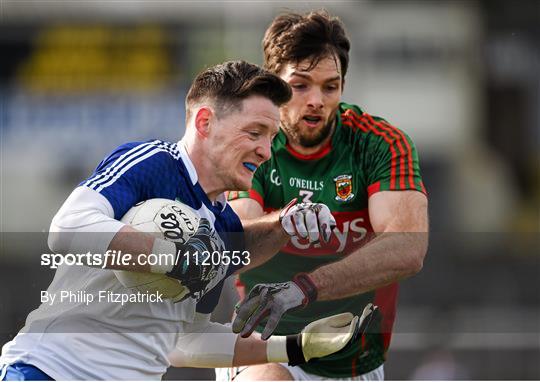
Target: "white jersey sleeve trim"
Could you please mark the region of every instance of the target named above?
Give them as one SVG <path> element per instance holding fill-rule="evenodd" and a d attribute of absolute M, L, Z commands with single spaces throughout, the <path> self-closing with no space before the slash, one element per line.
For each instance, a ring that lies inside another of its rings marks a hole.
<path fill-rule="evenodd" d="M 180 334 L 175 348 L 168 356 L 172 366 L 179 367 L 203 367 L 207 368 L 224 367 L 231 367 L 233 362 L 234 351 L 238 335 L 233 333 L 230 326 L 218 323 L 210 322 L 210 314 L 206 314 L 196 313 L 194 323 L 185 328 L 185 333 Z"/>
<path fill-rule="evenodd" d="M 114 210 L 109 201 L 101 194 L 85 186 L 76 188 L 67 199 L 53 219 L 50 227 L 48 241 L 49 247 L 53 252 L 64 253 L 105 253 L 114 236 L 126 224 L 114 219 Z"/>
<path fill-rule="evenodd" d="M 180 156 L 187 170 L 190 177 L 190 179 L 193 185 L 195 185 L 198 181 L 198 176 L 194 165 L 190 158 L 186 148 L 185 141 L 181 140 L 177 142 L 177 147 L 180 153 Z"/>

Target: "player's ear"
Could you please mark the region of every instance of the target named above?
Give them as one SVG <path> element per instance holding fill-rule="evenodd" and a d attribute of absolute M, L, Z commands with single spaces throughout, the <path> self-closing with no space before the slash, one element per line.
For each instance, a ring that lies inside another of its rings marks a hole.
<path fill-rule="evenodd" d="M 208 137 L 210 130 L 210 122 L 214 116 L 214 112 L 210 107 L 206 106 L 201 106 L 197 111 L 194 118 L 194 124 L 198 134 L 204 137 Z"/>

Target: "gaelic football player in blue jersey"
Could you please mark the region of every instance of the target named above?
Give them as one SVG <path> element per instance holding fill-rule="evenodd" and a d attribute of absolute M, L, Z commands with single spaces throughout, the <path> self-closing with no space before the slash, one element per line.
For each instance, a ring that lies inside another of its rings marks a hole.
<path fill-rule="evenodd" d="M 88 265 L 60 265 L 47 292 L 52 295 L 65 291 L 97 296 L 100 291 L 128 294 L 132 292 L 118 281 L 112 269 L 167 274 L 189 289 L 188 297 L 180 301 L 129 304 L 89 302 L 83 299 L 71 301 L 43 303 L 28 316 L 25 326 L 13 340 L 4 345 L 0 360 L 1 380 L 159 380 L 171 364 L 178 366 L 217 367 L 272 362 L 300 363 L 338 351 L 350 340 L 359 320 L 350 313 L 315 321 L 292 341 L 278 336 L 267 342 L 254 335 L 246 339 L 233 334 L 229 327 L 210 322 L 209 318 L 218 301 L 225 278 L 241 267 L 226 262 L 215 264 L 187 263 L 188 255 L 180 258 L 180 254 L 211 250 L 217 240 L 219 249 L 246 251 L 255 259 L 268 248 L 281 247 L 290 237 L 283 225 L 291 224 L 292 212 L 302 217 L 302 222 L 296 221 L 300 232 L 314 225 L 326 231 L 333 221 L 327 209 L 308 205 L 276 212 L 245 232 L 238 217 L 228 205 L 222 193 L 226 190 L 247 190 L 251 185 L 254 171 L 270 157 L 270 144 L 278 131 L 280 106 L 291 98 L 291 89 L 280 78 L 249 63 L 236 61 L 215 66 L 200 73 L 193 82 L 186 99 L 186 132 L 182 140 L 176 143 L 155 140 L 122 144 L 100 163 L 93 174 L 73 191 L 53 219 L 48 243 L 54 253 L 105 253 L 109 250 L 130 254 L 168 253 L 177 255 L 176 263 L 151 266 L 141 263 L 106 263 L 103 268 Z M 197 211 L 201 218 L 198 231 L 181 246 L 136 230 L 118 220 L 136 203 L 153 198 L 177 200 Z M 337 333 L 330 338 L 319 335 L 330 330 Z"/>

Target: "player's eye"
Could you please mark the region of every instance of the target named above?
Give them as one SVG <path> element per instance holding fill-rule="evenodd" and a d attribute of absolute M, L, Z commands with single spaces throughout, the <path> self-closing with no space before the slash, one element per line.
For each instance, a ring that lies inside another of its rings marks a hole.
<path fill-rule="evenodd" d="M 254 131 L 250 131 L 249 134 L 250 137 L 254 139 L 258 139 L 261 135 L 260 132 Z"/>
<path fill-rule="evenodd" d="M 338 85 L 327 85 L 325 88 L 325 90 L 330 92 L 338 90 Z"/>
<path fill-rule="evenodd" d="M 304 84 L 299 83 L 295 84 L 291 84 L 291 86 L 293 89 L 300 90 L 307 88 L 308 87 Z"/>

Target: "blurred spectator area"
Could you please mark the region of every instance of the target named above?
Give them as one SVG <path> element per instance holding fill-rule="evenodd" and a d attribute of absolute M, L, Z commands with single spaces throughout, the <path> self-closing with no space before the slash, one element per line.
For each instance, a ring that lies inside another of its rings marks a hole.
<path fill-rule="evenodd" d="M 74 2 L 5 1 L 0 29 L 2 117 L 1 121 L 3 194 L 2 211 L 1 229 L 11 231 L 47 229 L 49 219 L 71 188 L 88 175 L 105 154 L 124 141 L 157 138 L 176 140 L 182 135 L 184 115 L 183 98 L 194 75 L 203 68 L 231 58 L 261 63 L 260 40 L 272 16 L 286 9 L 307 10 L 310 4 L 283 2 L 260 3 L 214 2 Z M 351 59 L 344 97 L 406 131 L 418 145 L 425 182 L 430 194 L 432 227 L 436 230 L 494 231 L 511 230 L 538 231 L 539 181 L 539 43 L 538 1 L 511 3 L 502 1 L 380 2 L 375 1 L 315 3 L 343 19 L 352 42 Z M 32 224 L 16 218 L 15 210 L 29 202 L 38 186 L 48 208 L 40 208 Z"/>

